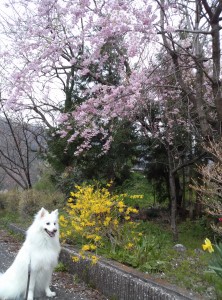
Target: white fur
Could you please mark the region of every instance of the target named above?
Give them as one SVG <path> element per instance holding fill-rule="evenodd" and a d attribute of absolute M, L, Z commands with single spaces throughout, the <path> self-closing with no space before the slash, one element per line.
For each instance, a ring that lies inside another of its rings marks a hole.
<path fill-rule="evenodd" d="M 58 219 L 58 209 L 50 213 L 46 210 L 43 207 L 37 214 L 33 223 L 26 232 L 26 239 L 16 257 L 13 263 L 5 273 L 0 275 L 0 299 L 3 300 L 15 299 L 21 297 L 25 297 L 28 277 L 28 265 L 31 260 L 31 272 L 28 296 L 28 300 L 33 300 L 35 292 L 45 292 L 47 297 L 51 297 L 55 296 L 55 293 L 51 291 L 49 287 L 53 270 L 57 264 L 60 250 Z"/>

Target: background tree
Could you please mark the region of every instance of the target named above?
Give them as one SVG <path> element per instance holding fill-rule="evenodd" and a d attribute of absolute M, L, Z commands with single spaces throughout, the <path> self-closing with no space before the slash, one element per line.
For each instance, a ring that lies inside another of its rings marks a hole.
<path fill-rule="evenodd" d="M 46 145 L 45 140 L 45 135 L 44 128 L 38 126 L 33 124 L 29 124 L 28 120 L 24 119 L 20 112 L 17 112 L 17 114 L 13 113 L 13 120 L 8 111 L 7 113 L 3 107 L 0 112 L 4 115 L 0 119 L 1 128 L 0 131 L 0 168 L 5 171 L 6 176 L 10 178 L 18 186 L 24 189 L 28 189 L 32 187 L 32 183 L 37 180 L 36 179 L 37 174 L 36 170 L 41 153 L 44 153 Z M 7 179 L 5 177 L 4 181 Z"/>
<path fill-rule="evenodd" d="M 181 99 L 188 109 L 189 119 L 187 118 L 192 129 L 190 137 L 195 141 L 195 147 L 203 141 L 210 140 L 214 134 L 215 137 L 220 136 L 220 109 L 217 104 L 221 96 L 220 78 L 220 63 L 218 63 L 220 56 L 219 26 L 221 9 L 222 9 L 220 1 L 216 1 L 213 3 L 206 1 L 195 1 L 195 3 L 181 1 L 175 2 L 174 11 L 179 17 L 177 24 L 178 28 L 173 30 L 167 30 L 170 26 L 175 28 L 175 22 L 171 23 L 172 17 L 167 14 L 170 10 L 165 12 L 165 6 L 169 4 L 166 0 L 158 2 L 160 9 L 160 21 L 161 19 L 160 32 L 162 38 L 164 50 L 169 58 L 170 67 L 166 71 L 165 75 L 169 78 L 174 76 L 174 83 L 165 87 L 165 92 L 169 93 L 177 89 L 178 93 L 176 99 Z M 176 174 L 179 169 L 184 168 L 201 158 L 203 155 L 203 151 L 197 152 L 191 147 L 190 155 L 181 163 L 180 159 L 175 166 L 175 156 L 171 147 L 166 148 L 168 152 L 171 195 L 171 200 L 174 205 L 171 213 L 173 222 L 172 227 L 175 227 L 176 207 L 177 207 L 176 194 Z M 181 112 L 177 116 L 177 120 L 186 120 L 181 118 Z M 183 122 L 185 131 L 187 122 Z M 168 124 L 173 124 L 168 117 Z M 218 62 L 216 70 L 213 65 Z M 174 141 L 172 144 L 174 149 L 176 144 Z"/>

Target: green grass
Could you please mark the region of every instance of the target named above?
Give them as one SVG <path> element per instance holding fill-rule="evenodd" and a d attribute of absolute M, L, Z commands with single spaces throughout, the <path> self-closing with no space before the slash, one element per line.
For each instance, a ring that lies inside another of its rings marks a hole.
<path fill-rule="evenodd" d="M 14 212 L 14 213 L 3 210 L 4 211 L 0 210 L 0 229 L 4 229 L 9 230 L 9 224 L 15 224 L 19 226 L 22 229 L 26 230 L 33 220 L 33 218 L 29 217 L 25 218 L 25 219 L 18 214 L 18 212 Z M 9 232 L 12 233 L 14 236 L 14 233 L 13 232 Z M 20 235 L 19 233 L 18 235 Z"/>
<path fill-rule="evenodd" d="M 67 272 L 68 270 L 67 266 L 65 265 L 61 262 L 59 262 L 55 269 L 55 272 Z"/>
<path fill-rule="evenodd" d="M 183 222 L 178 225 L 179 239 L 178 243 L 181 243 L 187 247 L 192 249 L 199 248 L 200 246 L 203 242 L 206 237 L 213 239 L 213 234 L 212 230 L 209 225 L 206 218 L 202 217 L 201 219 L 195 221 L 187 220 L 185 221 L 187 222 Z"/>
<path fill-rule="evenodd" d="M 7 212 L 3 210 L 1 211 L 0 209 L 0 228 L 4 228 L 7 227 L 7 224 L 12 223 L 17 223 L 19 219 L 19 217 L 17 213 Z"/>
<path fill-rule="evenodd" d="M 138 205 L 140 208 L 152 206 L 154 204 L 154 195 L 152 186 L 149 184 L 145 176 L 141 173 L 138 173 L 134 172 L 132 173 L 131 174 L 131 178 L 125 181 L 122 186 L 117 188 L 115 191 L 117 193 L 126 193 L 129 195 L 133 195 L 137 194 L 145 196 L 142 198 L 144 199 L 137 199 L 136 202 L 132 199 L 128 198 L 126 200 L 126 204 L 130 206 L 133 206 Z"/>
<path fill-rule="evenodd" d="M 40 177 L 37 182 L 36 181 L 33 187 L 35 190 L 42 191 L 49 191 L 53 193 L 54 193 L 56 189 L 56 185 L 54 177 L 55 177 L 55 173 L 51 167 L 49 166 L 42 166 L 43 169 L 41 170 L 42 172 Z"/>

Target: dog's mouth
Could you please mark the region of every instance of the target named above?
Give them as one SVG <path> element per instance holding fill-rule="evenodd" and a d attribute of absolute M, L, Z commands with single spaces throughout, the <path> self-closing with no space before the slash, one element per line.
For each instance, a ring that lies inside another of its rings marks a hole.
<path fill-rule="evenodd" d="M 51 237 L 54 237 L 56 232 L 55 230 L 51 231 L 50 231 L 46 229 L 45 228 L 46 233 Z"/>

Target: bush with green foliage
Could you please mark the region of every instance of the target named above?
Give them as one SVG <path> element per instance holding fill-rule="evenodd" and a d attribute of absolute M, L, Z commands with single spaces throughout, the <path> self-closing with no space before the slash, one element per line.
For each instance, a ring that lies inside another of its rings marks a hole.
<path fill-rule="evenodd" d="M 111 194 L 108 189 L 112 185 L 108 184 L 105 188 L 99 185 L 89 185 L 75 186 L 75 191 L 70 193 L 70 197 L 66 206 L 66 214 L 60 216 L 61 234 L 62 239 L 68 239 L 73 241 L 80 240 L 82 241 L 81 252 L 80 252 L 83 258 L 88 250 L 89 251 L 97 253 L 98 249 L 109 245 L 110 249 L 115 252 L 117 248 L 122 248 L 131 252 L 140 235 L 135 232 L 137 224 L 131 220 L 131 215 L 138 212 L 136 209 L 125 205 L 124 200 L 126 196 L 125 194 L 115 195 Z M 96 257 L 88 254 L 88 257 L 93 258 L 92 260 L 95 261 Z M 134 199 L 141 197 L 141 195 L 133 195 Z"/>

